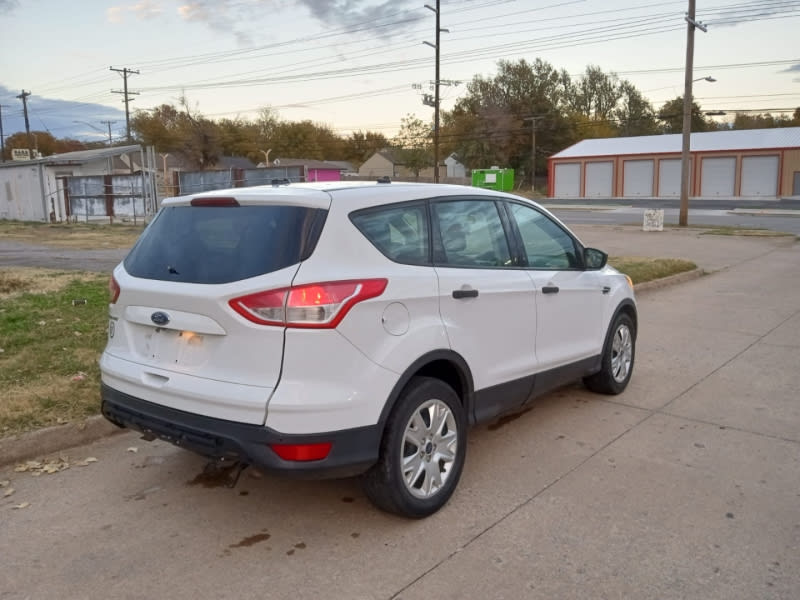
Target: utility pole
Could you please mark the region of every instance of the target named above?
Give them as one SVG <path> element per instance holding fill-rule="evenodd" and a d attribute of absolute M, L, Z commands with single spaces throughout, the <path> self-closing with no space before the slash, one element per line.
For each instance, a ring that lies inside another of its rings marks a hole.
<path fill-rule="evenodd" d="M 685 19 L 687 23 L 687 39 L 684 94 L 683 103 L 682 150 L 681 161 L 681 193 L 679 215 L 679 226 L 688 226 L 689 187 L 690 159 L 691 116 L 693 101 L 692 90 L 693 74 L 694 34 L 695 28 L 699 28 L 704 32 L 708 31 L 706 26 L 695 20 L 695 0 L 689 0 L 689 9 Z"/>
<path fill-rule="evenodd" d="M 4 157 L 5 153 L 4 138 L 3 130 L 2 109 L 3 105 L 0 105 L 0 163 L 5 161 Z"/>
<path fill-rule="evenodd" d="M 536 125 L 537 121 L 542 119 L 545 117 L 537 116 L 523 118 L 524 121 L 531 121 L 532 130 L 531 147 L 531 179 L 532 191 L 535 187 L 535 177 L 536 155 Z"/>
<path fill-rule="evenodd" d="M 103 124 L 106 124 L 108 128 L 108 144 L 110 148 L 112 145 L 112 140 L 111 125 L 115 123 L 116 123 L 116 121 L 112 121 L 108 120 L 110 121 L 99 121 Z"/>
<path fill-rule="evenodd" d="M 435 13 L 436 18 L 435 25 L 436 29 L 435 38 L 435 45 L 428 42 L 422 42 L 426 45 L 431 46 L 435 49 L 435 70 L 434 93 L 434 132 L 434 183 L 439 183 L 439 133 L 440 111 L 440 33 L 450 31 L 440 27 L 440 0 L 436 0 L 436 4 L 435 8 L 427 4 L 424 6 Z"/>
<path fill-rule="evenodd" d="M 27 106 L 27 97 L 31 95 L 31 92 L 27 92 L 23 89 L 21 94 L 15 97 L 22 100 L 23 104 L 24 120 L 26 132 L 28 149 L 30 154 L 30 158 L 33 159 L 34 157 L 33 150 L 33 146 L 31 142 L 31 136 L 28 113 Z"/>
<path fill-rule="evenodd" d="M 128 92 L 128 74 L 140 74 L 139 70 L 134 70 L 126 68 L 119 69 L 110 66 L 110 70 L 118 72 L 122 74 L 124 86 L 123 85 L 123 90 L 111 90 L 112 93 L 124 94 L 124 97 L 123 101 L 125 105 L 126 121 L 126 137 L 129 144 L 131 143 L 130 119 L 129 104 L 132 100 L 130 96 L 139 94 L 139 92 Z"/>

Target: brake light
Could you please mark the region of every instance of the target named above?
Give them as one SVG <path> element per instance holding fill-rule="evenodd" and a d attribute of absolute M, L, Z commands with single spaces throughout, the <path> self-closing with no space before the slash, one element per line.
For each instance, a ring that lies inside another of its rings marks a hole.
<path fill-rule="evenodd" d="M 335 328 L 354 305 L 362 301 L 379 296 L 383 293 L 388 283 L 388 279 L 368 279 L 317 283 L 301 285 L 255 293 L 230 300 L 229 304 L 235 311 L 249 320 L 258 324 L 303 328 Z"/>
<path fill-rule="evenodd" d="M 199 207 L 220 206 L 239 206 L 238 201 L 232 197 L 203 197 L 201 198 L 195 198 L 190 201 L 191 206 Z"/>
<path fill-rule="evenodd" d="M 324 443 L 302 444 L 271 444 L 270 447 L 278 456 L 284 460 L 301 462 L 319 460 L 326 458 L 332 447 L 332 442 L 322 442 Z"/>
<path fill-rule="evenodd" d="M 109 293 L 109 303 L 112 304 L 116 303 L 121 290 L 119 285 L 113 275 L 109 279 L 108 287 Z"/>

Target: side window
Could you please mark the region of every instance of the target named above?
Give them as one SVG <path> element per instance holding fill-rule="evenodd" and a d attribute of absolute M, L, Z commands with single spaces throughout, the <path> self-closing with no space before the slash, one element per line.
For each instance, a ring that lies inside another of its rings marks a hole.
<path fill-rule="evenodd" d="M 488 200 L 435 201 L 432 206 L 438 222 L 442 241 L 441 257 L 437 257 L 437 262 L 452 266 L 477 267 L 503 267 L 511 265 L 511 256 L 504 228 L 494 201 Z"/>
<path fill-rule="evenodd" d="M 363 235 L 382 253 L 394 262 L 409 264 L 429 264 L 429 251 L 427 215 L 423 204 L 412 204 L 410 205 L 397 205 L 359 211 L 350 215 L 350 219 Z"/>
<path fill-rule="evenodd" d="M 546 215 L 531 207 L 514 203 L 509 203 L 511 212 L 516 222 L 521 235 L 529 267 L 540 269 L 549 269 L 558 270 L 578 268 L 580 266 L 578 261 L 575 241 L 568 233 Z"/>

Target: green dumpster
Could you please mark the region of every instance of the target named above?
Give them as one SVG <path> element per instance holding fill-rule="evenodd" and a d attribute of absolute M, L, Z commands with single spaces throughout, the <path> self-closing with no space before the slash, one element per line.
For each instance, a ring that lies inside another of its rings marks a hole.
<path fill-rule="evenodd" d="M 478 169 L 472 170 L 472 186 L 502 191 L 513 191 L 514 185 L 514 169 L 510 168 L 503 168 L 493 167 L 489 169 Z"/>

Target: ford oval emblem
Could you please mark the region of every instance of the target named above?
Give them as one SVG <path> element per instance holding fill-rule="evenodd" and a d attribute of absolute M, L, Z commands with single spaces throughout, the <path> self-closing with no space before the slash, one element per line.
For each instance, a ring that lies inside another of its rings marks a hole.
<path fill-rule="evenodd" d="M 151 319 L 153 323 L 159 326 L 163 326 L 169 323 L 170 319 L 168 315 L 164 312 L 160 311 L 157 311 L 151 314 Z"/>

